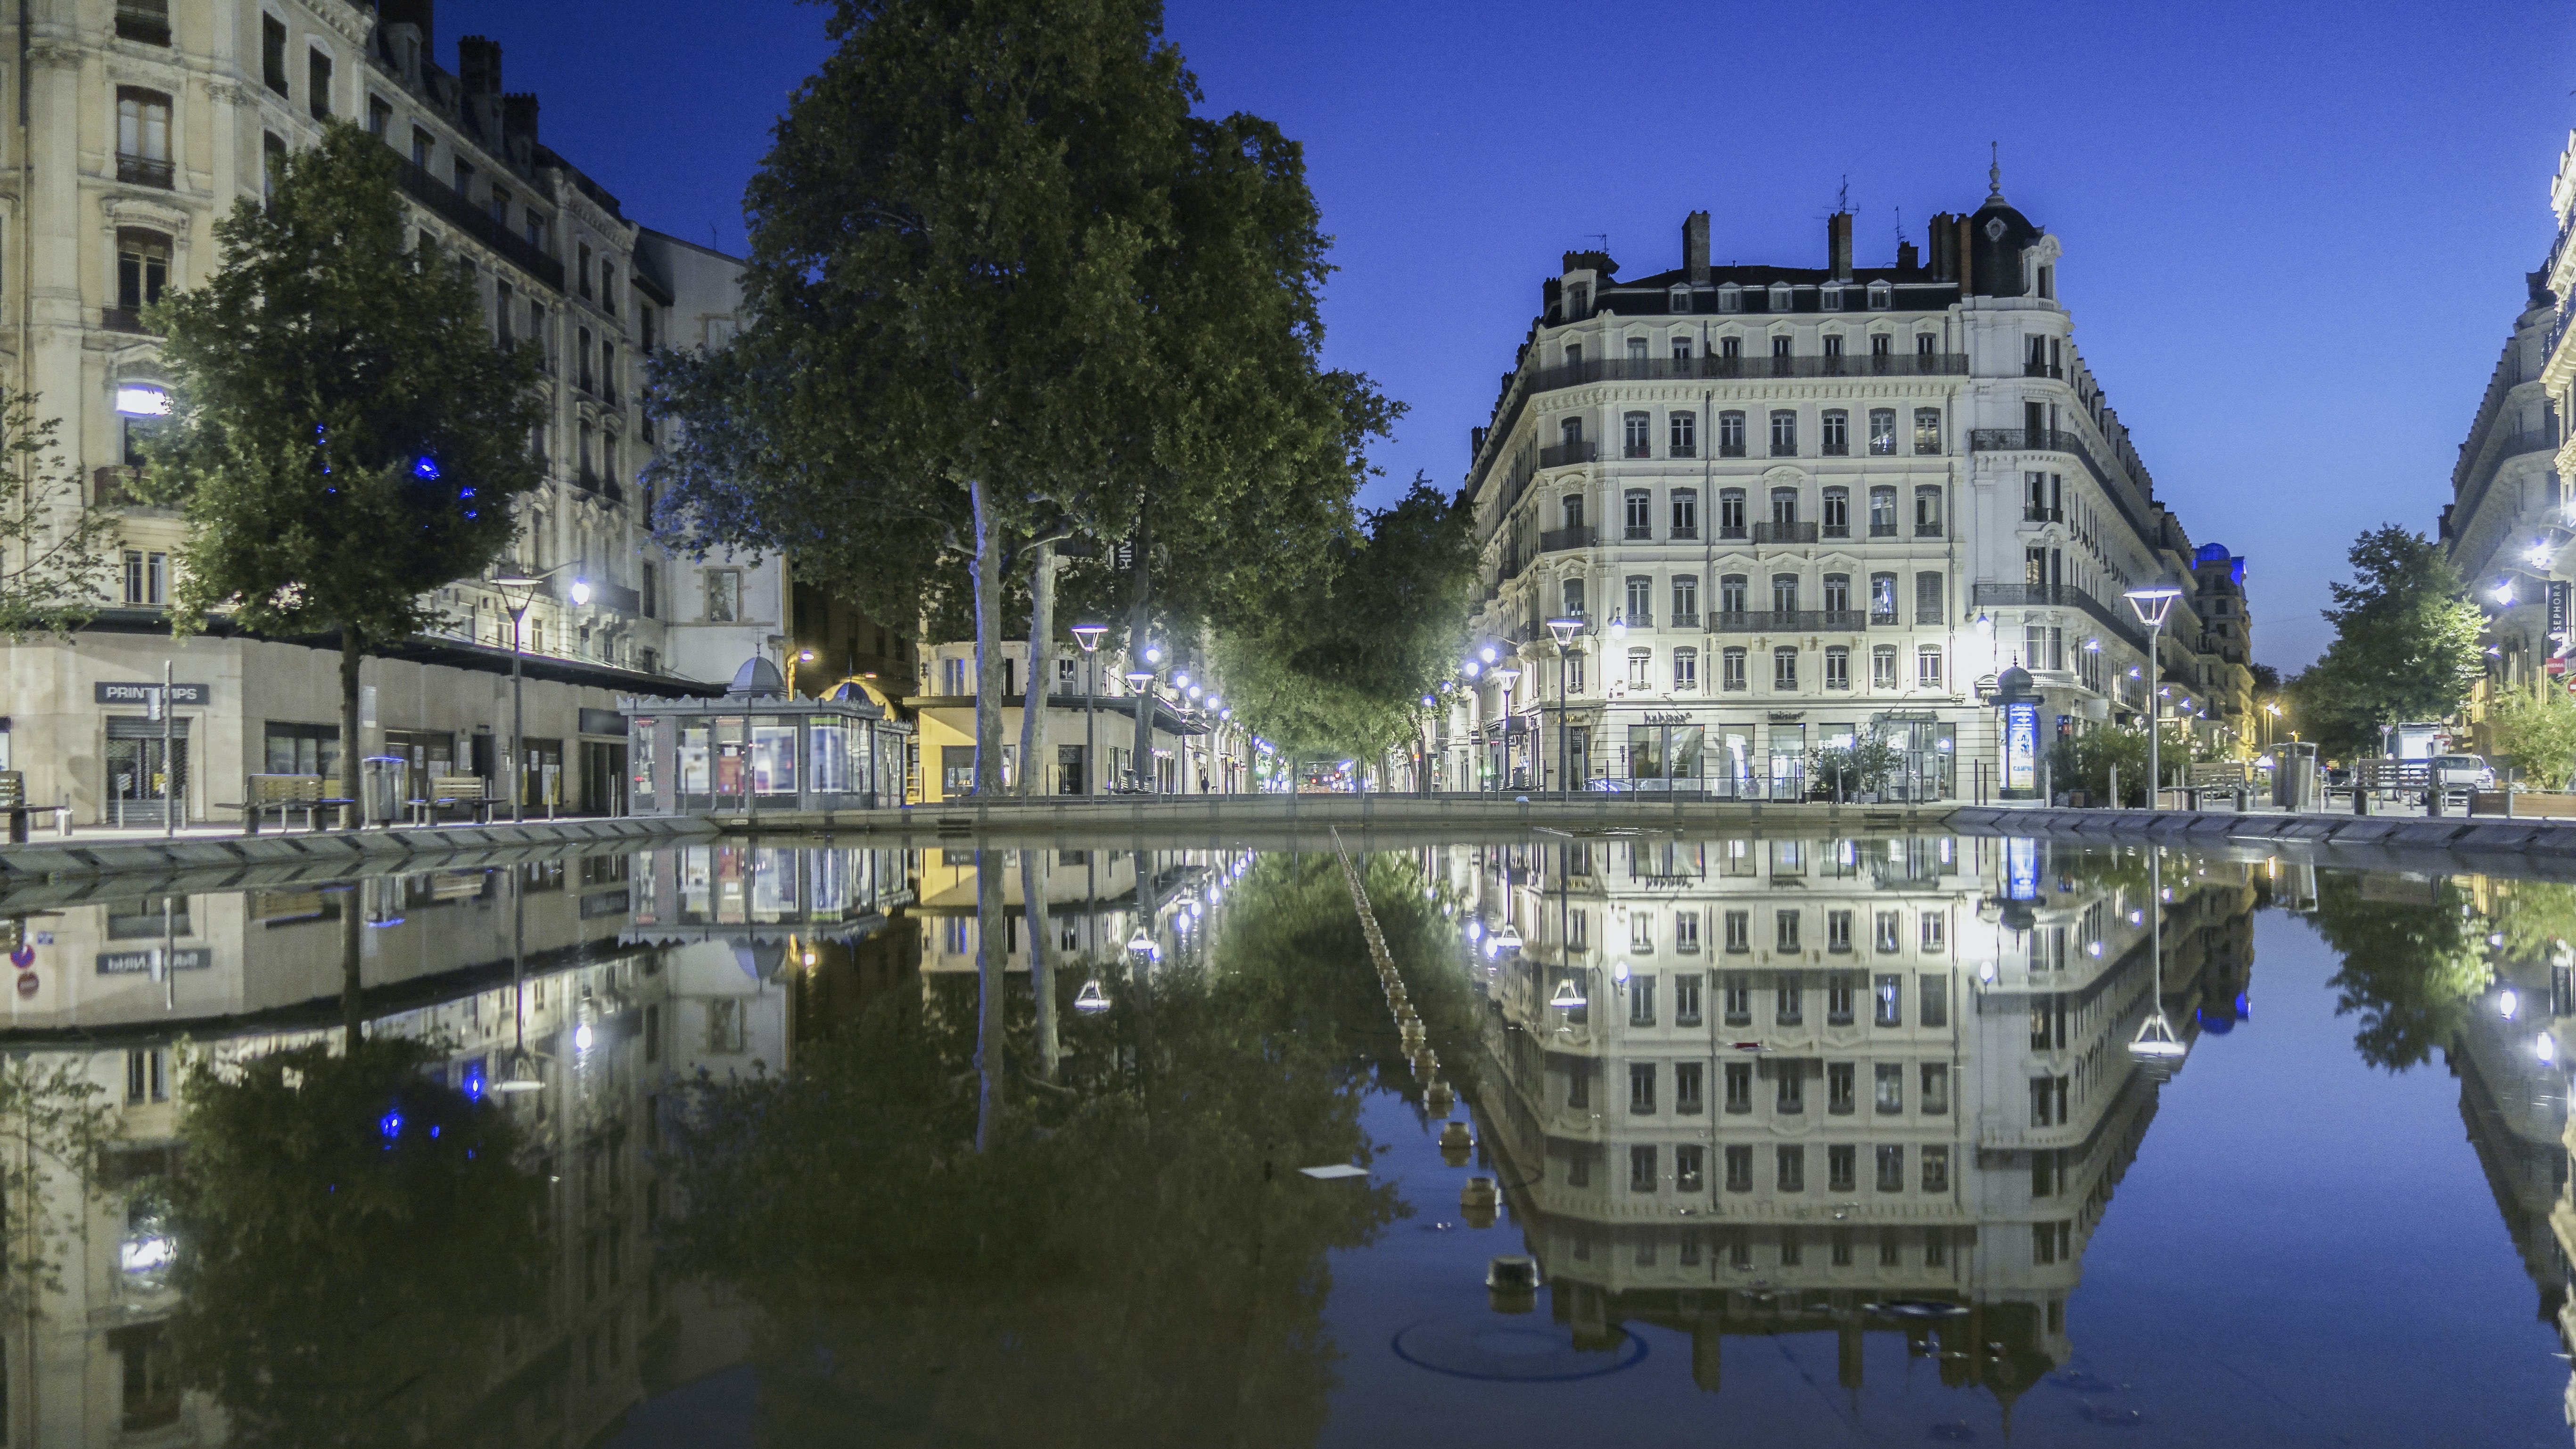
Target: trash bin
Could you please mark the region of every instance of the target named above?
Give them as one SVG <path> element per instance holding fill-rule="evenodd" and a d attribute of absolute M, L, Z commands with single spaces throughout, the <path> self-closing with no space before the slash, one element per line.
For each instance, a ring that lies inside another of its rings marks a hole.
<path fill-rule="evenodd" d="M 2290 812 L 2313 812 L 2320 808 L 2317 748 L 2313 742 L 2288 742 L 2275 745 L 2274 804 Z"/>
<path fill-rule="evenodd" d="M 398 756 L 373 756 L 362 758 L 361 798 L 367 823 L 388 826 L 402 817 L 409 797 L 407 786 L 408 760 Z"/>

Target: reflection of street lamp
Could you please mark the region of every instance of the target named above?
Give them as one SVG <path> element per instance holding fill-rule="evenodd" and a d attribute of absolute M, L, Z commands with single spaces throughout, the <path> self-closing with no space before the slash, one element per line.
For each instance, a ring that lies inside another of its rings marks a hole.
<path fill-rule="evenodd" d="M 1128 670 L 1123 676 L 1137 700 L 1136 709 L 1139 733 L 1147 749 L 1151 749 L 1150 711 L 1153 692 L 1151 686 L 1157 674 L 1150 667 Z M 1131 775 L 1136 775 L 1138 790 L 1143 790 L 1143 775 L 1132 768 L 1133 764 L 1143 762 L 1131 762 Z M 1150 648 L 1144 652 L 1148 662 L 1159 658 L 1159 650 Z"/>
<path fill-rule="evenodd" d="M 556 573 L 581 565 L 577 559 L 533 575 L 497 576 L 490 582 L 501 592 L 512 616 L 512 688 L 513 722 L 511 758 L 511 817 L 513 824 L 522 821 L 525 779 L 522 678 L 524 616 L 532 604 L 534 591 Z M 575 607 L 588 605 L 592 593 L 587 581 L 576 577 L 567 591 Z M 512 589 L 521 591 L 514 605 L 509 602 Z"/>
<path fill-rule="evenodd" d="M 1515 667 L 1503 666 L 1489 670 L 1489 676 L 1499 687 L 1500 706 L 1499 714 L 1504 724 L 1504 746 L 1502 778 L 1498 779 L 1498 790 L 1508 786 L 1511 768 L 1509 738 L 1510 734 L 1509 722 L 1512 716 L 1511 690 L 1522 672 Z"/>
<path fill-rule="evenodd" d="M 1086 794 L 1097 794 L 1097 768 L 1094 732 L 1094 699 L 1096 695 L 1097 649 L 1108 628 L 1100 624 L 1080 624 L 1072 627 L 1071 631 L 1084 651 L 1086 661 L 1085 738 L 1084 768 L 1086 775 Z"/>
<path fill-rule="evenodd" d="M 2149 1014 L 2128 1049 L 2149 1071 L 2162 1077 L 2169 1076 L 2188 1048 L 2178 1040 L 2164 1009 L 2161 982 L 2161 922 L 2166 898 L 2161 883 L 2161 847 L 2150 846 L 2151 882 L 2149 905 L 2151 928 L 2151 954 L 2154 965 L 2154 993 Z"/>
<path fill-rule="evenodd" d="M 1583 619 L 1569 616 L 1549 619 L 1547 625 L 1554 637 L 1558 648 L 1559 716 L 1559 792 L 1570 792 L 1572 779 L 1570 765 L 1567 714 L 1567 657 L 1583 627 Z"/>
<path fill-rule="evenodd" d="M 2150 628 L 2149 663 L 2155 666 L 2161 679 L 2161 631 L 2176 599 L 2183 591 L 2170 581 L 2160 579 L 2153 583 L 2128 590 L 2124 594 L 2140 621 Z M 2146 692 L 2150 715 L 2150 787 L 2148 808 L 2153 811 L 2161 805 L 2162 779 L 2160 765 L 2161 691 L 2149 680 Z"/>

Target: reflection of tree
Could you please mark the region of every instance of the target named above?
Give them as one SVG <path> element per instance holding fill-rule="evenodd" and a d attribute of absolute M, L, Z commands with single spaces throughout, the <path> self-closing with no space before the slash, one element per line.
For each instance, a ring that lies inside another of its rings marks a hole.
<path fill-rule="evenodd" d="M 2493 879 L 2487 881 L 2492 928 L 2506 937 L 2501 950 L 2506 959 L 2548 961 L 2558 957 L 2576 943 L 2576 885 L 2557 882 Z"/>
<path fill-rule="evenodd" d="M 2338 990 L 2337 1014 L 2359 1013 L 2362 1022 L 2354 1043 L 2365 1061 L 2395 1072 L 2427 1062 L 2434 1047 L 2446 1047 L 2463 1021 L 2467 1002 L 2482 989 L 2487 978 L 2478 923 L 2470 916 L 2466 895 L 2448 880 L 2424 883 L 2414 900 L 2364 899 L 2364 875 L 2350 872 L 2320 872 L 2315 923 L 2320 936 L 2343 957 L 2343 968 L 2328 983 Z"/>
<path fill-rule="evenodd" d="M 429 1441 L 485 1383 L 509 1320 L 543 1309 L 542 1184 L 517 1162 L 518 1135 L 506 1114 L 423 1075 L 439 1058 L 419 1042 L 380 1038 L 343 1057 L 315 1047 L 248 1062 L 231 1081 L 201 1073 L 190 1080 L 171 1208 L 181 1247 L 172 1277 L 183 1303 L 171 1326 L 183 1376 L 224 1404 L 241 1443 L 288 1445 Z"/>
<path fill-rule="evenodd" d="M 89 1080 L 79 1064 L 64 1060 L 40 1069 L 23 1058 L 0 1064 L 0 1201 L 8 1205 L 5 1249 L 0 1247 L 0 1265 L 5 1265 L 5 1286 L 0 1286 L 0 1304 L 17 1310 L 28 1306 L 31 1289 L 60 1293 L 61 1245 L 80 1231 L 90 1202 L 85 1194 L 64 1195 L 55 1189 L 67 1183 L 85 1183 L 94 1191 L 90 1168 L 115 1134 L 117 1119 L 104 1090 Z"/>
<path fill-rule="evenodd" d="M 1147 1003 L 1121 982 L 1103 1016 L 1065 1015 L 1062 1085 L 1013 1071 L 980 1153 L 972 1014 L 881 997 L 804 1053 L 789 1076 L 697 1085 L 666 1139 L 689 1212 L 666 1229 L 677 1265 L 707 1273 L 765 1311 L 757 1349 L 767 1439 L 796 1444 L 838 1440 L 863 1421 L 881 1443 L 1310 1443 L 1323 1423 L 1333 1353 L 1322 1332 L 1326 1250 L 1365 1243 L 1394 1212 L 1391 1190 L 1305 1179 L 1296 1167 L 1361 1158 L 1360 1084 L 1341 1026 L 1375 992 L 1355 923 L 1341 954 L 1310 954 L 1253 926 L 1260 921 L 1293 938 L 1326 929 L 1320 885 L 1339 876 L 1324 859 L 1292 879 L 1288 861 L 1266 862 L 1241 881 L 1226 906 L 1226 936 L 1205 970 L 1162 970 Z M 1081 971 L 1056 982 L 1068 1001 Z M 1015 1040 L 1031 1018 L 1011 1012 Z"/>

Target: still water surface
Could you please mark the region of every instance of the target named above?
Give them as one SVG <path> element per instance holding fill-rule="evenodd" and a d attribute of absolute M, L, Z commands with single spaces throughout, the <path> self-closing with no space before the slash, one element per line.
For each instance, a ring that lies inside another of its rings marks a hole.
<path fill-rule="evenodd" d="M 10 1443 L 1439 1445 L 1541 1440 L 1665 1444 L 2565 1445 L 2566 1067 L 2555 1030 L 2576 1008 L 2576 887 L 2427 872 L 2363 873 L 2273 859 L 1965 838 L 1745 840 L 1539 834 L 1517 840 L 1273 851 L 1207 848 L 849 849 L 739 844 L 230 889 L 93 885 L 3 900 L 19 968 L 0 1092 L 13 1237 L 0 1412 Z M 1355 879 L 1386 947 L 1374 961 Z"/>

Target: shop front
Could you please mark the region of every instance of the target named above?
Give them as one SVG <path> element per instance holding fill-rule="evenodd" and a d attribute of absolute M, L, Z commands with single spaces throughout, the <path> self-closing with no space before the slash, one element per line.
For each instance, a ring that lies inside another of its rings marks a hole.
<path fill-rule="evenodd" d="M 868 809 L 901 803 L 913 727 L 864 700 L 731 699 L 688 702 L 620 701 L 628 723 L 629 809 L 638 816 L 755 814 L 759 811 Z"/>

